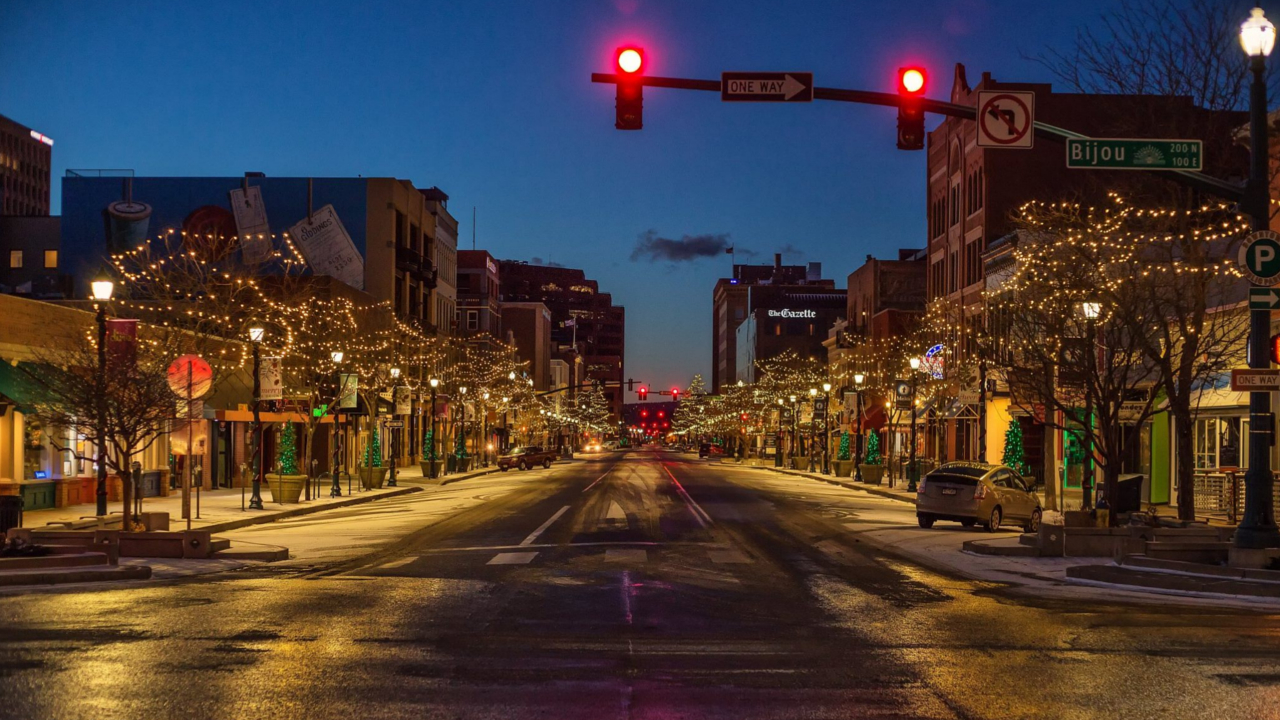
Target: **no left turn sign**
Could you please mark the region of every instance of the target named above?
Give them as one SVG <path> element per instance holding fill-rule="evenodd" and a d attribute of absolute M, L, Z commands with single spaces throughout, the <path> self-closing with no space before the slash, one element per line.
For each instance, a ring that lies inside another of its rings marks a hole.
<path fill-rule="evenodd" d="M 1033 148 L 1034 132 L 1034 92 L 1020 91 L 979 91 L 978 98 L 977 125 L 978 129 L 977 146 L 982 147 L 1028 149 Z"/>

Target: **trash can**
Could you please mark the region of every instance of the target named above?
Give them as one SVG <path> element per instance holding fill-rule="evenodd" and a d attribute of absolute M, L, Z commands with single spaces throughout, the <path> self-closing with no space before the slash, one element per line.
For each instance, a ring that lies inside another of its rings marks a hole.
<path fill-rule="evenodd" d="M 1145 478 L 1143 474 L 1123 474 L 1118 477 L 1116 488 L 1115 498 L 1109 499 L 1110 510 L 1114 514 L 1129 513 L 1141 510 L 1142 504 L 1142 492 Z"/>
<path fill-rule="evenodd" d="M 10 529 L 22 527 L 24 498 L 20 495 L 0 496 L 0 538 Z"/>

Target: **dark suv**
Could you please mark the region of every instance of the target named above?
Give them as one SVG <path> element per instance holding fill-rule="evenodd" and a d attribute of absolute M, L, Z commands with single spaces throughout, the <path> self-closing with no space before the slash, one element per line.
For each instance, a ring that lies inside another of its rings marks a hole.
<path fill-rule="evenodd" d="M 514 446 L 505 454 L 499 457 L 497 463 L 499 470 L 503 472 L 514 467 L 520 470 L 527 470 L 539 465 L 548 469 L 556 456 L 555 450 L 545 450 L 540 446 Z"/>

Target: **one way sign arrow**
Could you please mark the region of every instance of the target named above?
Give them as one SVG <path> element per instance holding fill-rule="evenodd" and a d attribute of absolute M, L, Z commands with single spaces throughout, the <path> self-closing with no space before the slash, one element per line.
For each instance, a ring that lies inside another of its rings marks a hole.
<path fill-rule="evenodd" d="M 1249 305 L 1250 309 L 1265 309 L 1267 310 L 1280 308 L 1280 289 L 1264 288 L 1250 288 Z"/>
<path fill-rule="evenodd" d="M 731 102 L 813 102 L 813 74 L 808 72 L 723 72 L 721 85 L 722 101 Z"/>

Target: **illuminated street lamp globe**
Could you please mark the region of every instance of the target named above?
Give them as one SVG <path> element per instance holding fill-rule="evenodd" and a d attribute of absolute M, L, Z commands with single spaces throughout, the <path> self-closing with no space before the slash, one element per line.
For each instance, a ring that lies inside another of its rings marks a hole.
<path fill-rule="evenodd" d="M 249 328 L 248 332 L 250 339 L 253 343 L 258 343 L 263 340 L 265 333 L 265 329 L 259 326 Z"/>
<path fill-rule="evenodd" d="M 112 297 L 114 288 L 114 283 L 110 276 L 103 270 L 96 275 L 91 282 L 91 291 L 94 299 L 101 302 L 109 301 Z"/>
<path fill-rule="evenodd" d="M 910 366 L 912 370 L 919 370 L 921 363 L 920 359 L 917 357 L 912 357 L 909 361 Z"/>
<path fill-rule="evenodd" d="M 822 386 L 824 392 L 830 392 L 832 388 L 832 384 L 829 382 L 824 382 Z"/>
<path fill-rule="evenodd" d="M 859 387 L 863 384 L 865 379 L 865 375 L 861 373 L 856 373 L 854 376 L 855 385 L 859 386 Z"/>
<path fill-rule="evenodd" d="M 331 358 L 334 364 L 342 364 L 344 356 L 344 351 L 331 351 Z"/>
<path fill-rule="evenodd" d="M 1242 48 L 1249 57 L 1253 58 L 1269 56 L 1275 44 L 1275 26 L 1265 18 L 1263 10 L 1259 7 L 1255 7 L 1251 12 L 1250 18 L 1241 24 L 1239 37 Z"/>
<path fill-rule="evenodd" d="M 438 378 L 430 378 L 429 383 L 430 387 L 434 389 L 438 387 L 440 382 Z"/>

